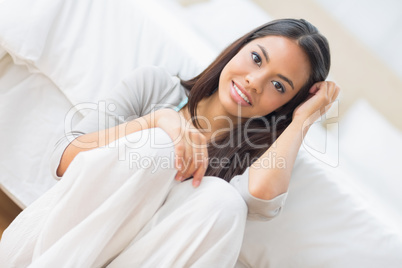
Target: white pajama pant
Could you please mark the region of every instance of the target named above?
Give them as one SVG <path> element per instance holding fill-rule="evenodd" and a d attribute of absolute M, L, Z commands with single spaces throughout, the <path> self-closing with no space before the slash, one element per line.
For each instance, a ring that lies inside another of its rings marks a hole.
<path fill-rule="evenodd" d="M 191 180 L 180 182 L 175 181 L 173 145 L 158 148 L 150 143 L 166 144 L 172 141 L 159 127 L 134 133 L 107 146 L 78 154 L 69 167 L 62 180 L 19 215 L 4 233 L 0 245 L 0 262 L 3 267 L 156 267 L 234 267 L 242 244 L 247 212 L 247 207 L 240 195 L 230 184 L 216 177 L 204 177 L 199 188 L 193 188 Z M 129 148 L 133 144 L 138 148 Z"/>

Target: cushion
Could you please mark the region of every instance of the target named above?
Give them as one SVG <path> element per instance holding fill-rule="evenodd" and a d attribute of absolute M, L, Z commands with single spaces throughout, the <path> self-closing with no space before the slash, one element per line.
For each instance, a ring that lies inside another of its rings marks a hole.
<path fill-rule="evenodd" d="M 132 1 L 128 0 L 116 1 L 111 0 L 97 1 L 93 0 L 71 1 L 57 0 L 53 1 L 41 0 L 36 1 L 22 0 L 5 0 L 0 3 L 0 45 L 11 54 L 16 63 L 27 65 L 32 72 L 41 72 L 51 79 L 63 92 L 74 105 L 81 102 L 92 102 L 97 100 L 109 90 L 133 69 L 143 65 L 152 65 L 163 66 L 173 74 L 177 74 L 184 78 L 192 77 L 208 64 L 216 54 L 208 45 L 155 1 Z"/>
<path fill-rule="evenodd" d="M 402 260 L 400 254 L 402 247 L 402 234 L 400 216 L 401 209 L 399 192 L 402 175 L 401 170 L 397 163 L 397 154 L 401 149 L 401 133 L 392 126 L 365 100 L 358 100 L 341 120 L 330 125 L 319 119 L 312 125 L 305 138 L 297 157 L 289 186 L 288 198 L 281 215 L 269 222 L 248 221 L 243 245 L 237 267 L 398 267 Z M 325 119 L 337 117 L 337 102 Z"/>
<path fill-rule="evenodd" d="M 287 201 L 280 215 L 269 222 L 248 221 L 242 249 L 236 267 L 362 267 L 398 267 L 402 261 L 402 234 L 399 226 L 379 206 L 375 207 L 372 203 L 366 201 L 362 196 L 359 189 L 350 184 L 351 176 L 339 169 L 331 167 L 313 156 L 302 147 L 298 154 L 292 175 Z"/>
<path fill-rule="evenodd" d="M 340 159 L 340 167 L 353 174 L 352 178 L 359 188 L 364 188 L 373 199 L 375 203 L 381 203 L 384 209 L 402 226 L 402 196 L 400 190 L 402 187 L 402 166 L 400 163 L 402 148 L 402 133 L 392 125 L 364 99 L 359 99 L 350 109 L 341 120 L 339 129 Z"/>

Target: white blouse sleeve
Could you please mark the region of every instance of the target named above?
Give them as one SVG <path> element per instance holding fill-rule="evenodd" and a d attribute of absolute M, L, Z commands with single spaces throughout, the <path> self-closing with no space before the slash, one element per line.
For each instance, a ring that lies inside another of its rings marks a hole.
<path fill-rule="evenodd" d="M 249 191 L 249 168 L 247 168 L 245 172 L 241 175 L 237 175 L 231 179 L 230 184 L 236 188 L 245 201 L 248 207 L 248 220 L 254 220 L 267 221 L 279 215 L 286 200 L 287 196 L 287 192 L 280 195 L 270 200 L 266 200 L 257 198 L 251 195 Z"/>

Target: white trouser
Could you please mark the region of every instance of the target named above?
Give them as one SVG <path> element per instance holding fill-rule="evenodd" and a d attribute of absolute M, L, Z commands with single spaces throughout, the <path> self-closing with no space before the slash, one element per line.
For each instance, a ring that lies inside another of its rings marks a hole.
<path fill-rule="evenodd" d="M 236 190 L 230 184 L 216 177 L 205 177 L 198 188 L 192 187 L 191 180 L 180 183 L 174 180 L 176 171 L 173 166 L 173 145 L 157 148 L 149 141 L 155 141 L 159 144 L 166 144 L 172 141 L 165 132 L 158 128 L 134 133 L 127 137 L 131 140 L 149 139 L 137 148 L 128 148 L 129 142 L 124 138 L 107 146 L 78 154 L 66 172 L 62 180 L 40 198 L 22 212 L 4 233 L 0 246 L 0 262 L 3 267 L 90 267 L 190 267 L 233 267 L 239 254 L 243 237 L 247 212 L 246 204 Z"/>

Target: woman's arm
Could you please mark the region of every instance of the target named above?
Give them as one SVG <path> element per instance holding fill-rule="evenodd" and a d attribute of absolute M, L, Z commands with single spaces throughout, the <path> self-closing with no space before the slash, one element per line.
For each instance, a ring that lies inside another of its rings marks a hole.
<path fill-rule="evenodd" d="M 315 84 L 310 90 L 310 98 L 295 109 L 292 122 L 278 138 L 272 146 L 255 162 L 250 166 L 249 175 L 249 191 L 252 196 L 262 199 L 269 200 L 283 193 L 287 192 L 292 171 L 296 157 L 304 137 L 307 132 L 310 125 L 322 114 L 329 108 L 331 103 L 335 100 L 339 93 L 339 88 L 334 82 L 321 82 Z M 276 165 L 267 167 L 266 163 L 274 164 Z"/>
<path fill-rule="evenodd" d="M 272 146 L 255 162 L 250 166 L 249 173 L 249 190 L 251 195 L 258 198 L 268 200 L 272 199 L 280 194 L 287 192 L 288 187 L 295 160 L 303 139 L 308 127 L 303 130 L 303 121 L 299 120 L 293 120 L 292 122 L 278 138 Z"/>
<path fill-rule="evenodd" d="M 104 146 L 118 139 L 130 134 L 141 130 L 155 127 L 156 117 L 159 113 L 155 112 L 125 123 L 118 125 L 114 127 L 91 133 L 80 136 L 72 141 L 66 148 L 61 158 L 60 163 L 57 170 L 57 176 L 61 177 L 64 173 L 72 161 L 79 152 L 87 151 L 93 149 Z"/>
<path fill-rule="evenodd" d="M 136 119 L 111 128 L 88 134 L 82 135 L 71 142 L 66 148 L 61 158 L 57 171 L 57 175 L 61 178 L 72 161 L 79 152 L 86 151 L 104 146 L 116 140 L 135 132 L 150 128 L 160 127 L 168 134 L 174 143 L 176 160 L 175 162 L 178 172 L 175 179 L 181 181 L 193 175 L 193 184 L 196 188 L 200 183 L 207 168 L 208 154 L 206 143 L 208 143 L 204 135 L 198 129 L 189 127 L 184 118 L 177 112 L 171 109 L 162 109 Z"/>

